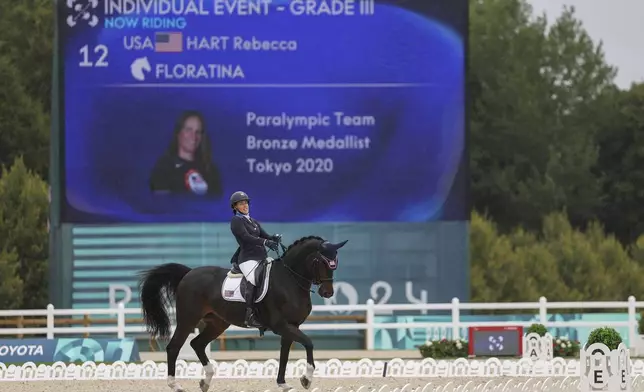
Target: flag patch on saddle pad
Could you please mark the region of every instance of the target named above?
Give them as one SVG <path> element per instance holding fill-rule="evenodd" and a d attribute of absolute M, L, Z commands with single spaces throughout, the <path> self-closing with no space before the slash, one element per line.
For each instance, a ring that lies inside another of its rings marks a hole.
<path fill-rule="evenodd" d="M 224 290 L 224 296 L 227 297 L 233 297 L 235 292 L 234 290 Z"/>

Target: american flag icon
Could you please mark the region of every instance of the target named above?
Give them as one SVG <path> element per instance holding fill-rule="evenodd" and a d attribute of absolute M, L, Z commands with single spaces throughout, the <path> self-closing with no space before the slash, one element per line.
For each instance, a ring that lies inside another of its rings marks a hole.
<path fill-rule="evenodd" d="M 182 32 L 155 32 L 155 52 L 182 52 L 183 48 Z"/>

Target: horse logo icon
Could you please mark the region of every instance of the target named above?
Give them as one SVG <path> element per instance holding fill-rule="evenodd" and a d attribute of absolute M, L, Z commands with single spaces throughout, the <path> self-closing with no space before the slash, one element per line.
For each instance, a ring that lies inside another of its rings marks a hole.
<path fill-rule="evenodd" d="M 149 72 L 151 71 L 151 66 L 146 56 L 141 58 L 136 58 L 130 67 L 131 73 L 134 79 L 141 81 L 145 81 L 145 75 L 144 71 Z"/>

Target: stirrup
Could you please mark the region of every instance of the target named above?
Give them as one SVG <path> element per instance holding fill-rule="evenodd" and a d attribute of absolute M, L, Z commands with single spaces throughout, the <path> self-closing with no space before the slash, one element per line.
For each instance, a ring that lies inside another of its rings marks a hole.
<path fill-rule="evenodd" d="M 250 312 L 248 307 L 246 313 L 246 314 L 244 322 L 247 327 L 254 328 L 259 328 L 263 325 L 257 320 L 257 317 L 255 313 L 251 308 Z"/>
<path fill-rule="evenodd" d="M 245 320 L 245 326 L 248 328 L 260 328 L 264 326 L 254 317 L 248 320 Z"/>

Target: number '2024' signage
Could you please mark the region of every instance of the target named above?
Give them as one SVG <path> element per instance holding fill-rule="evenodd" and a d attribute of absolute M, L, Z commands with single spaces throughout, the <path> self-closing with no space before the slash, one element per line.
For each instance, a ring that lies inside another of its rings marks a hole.
<path fill-rule="evenodd" d="M 466 181 L 464 46 L 467 1 L 417 0 L 398 1 L 348 0 L 320 1 L 255 0 L 58 0 L 59 45 L 63 88 L 61 105 L 63 206 L 62 217 L 65 222 L 132 222 L 229 221 L 228 195 L 238 190 L 246 190 L 261 213 L 261 221 L 302 222 L 467 220 Z"/>

